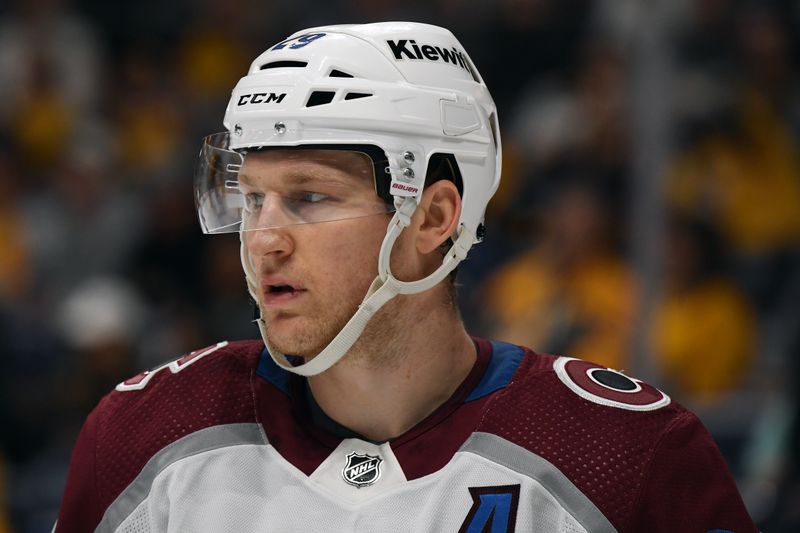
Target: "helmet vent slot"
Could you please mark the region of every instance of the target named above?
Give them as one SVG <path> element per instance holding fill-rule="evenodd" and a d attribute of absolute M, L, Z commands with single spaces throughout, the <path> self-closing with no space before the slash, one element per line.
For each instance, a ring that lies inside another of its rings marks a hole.
<path fill-rule="evenodd" d="M 311 93 L 305 107 L 311 107 L 328 104 L 332 101 L 335 95 L 335 91 L 315 91 Z"/>
<path fill-rule="evenodd" d="M 492 113 L 489 117 L 490 129 L 494 144 L 496 150 L 499 144 L 498 141 L 499 133 L 498 131 L 497 118 L 495 113 Z"/>
<path fill-rule="evenodd" d="M 369 93 L 350 92 L 345 95 L 344 100 L 351 100 L 369 97 L 373 96 L 373 94 Z"/>
<path fill-rule="evenodd" d="M 352 78 L 355 77 L 351 74 L 335 69 L 334 69 L 330 72 L 329 77 L 348 78 Z"/>
<path fill-rule="evenodd" d="M 277 61 L 264 64 L 260 66 L 260 70 L 263 70 L 275 68 L 283 68 L 287 67 L 294 68 L 301 68 L 307 66 L 307 62 L 301 61 L 284 60 L 282 61 Z"/>

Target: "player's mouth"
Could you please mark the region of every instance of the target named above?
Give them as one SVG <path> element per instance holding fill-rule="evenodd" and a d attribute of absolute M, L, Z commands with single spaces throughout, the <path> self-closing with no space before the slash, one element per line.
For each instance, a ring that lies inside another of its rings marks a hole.
<path fill-rule="evenodd" d="M 270 306 L 285 304 L 290 302 L 306 292 L 306 289 L 299 283 L 286 278 L 274 276 L 268 276 L 261 279 L 262 300 L 265 305 Z"/>

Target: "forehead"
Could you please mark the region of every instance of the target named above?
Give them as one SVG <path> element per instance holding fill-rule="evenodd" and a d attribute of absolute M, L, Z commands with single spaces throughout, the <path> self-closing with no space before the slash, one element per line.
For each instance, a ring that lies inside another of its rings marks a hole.
<path fill-rule="evenodd" d="M 249 153 L 245 156 L 243 165 L 239 173 L 240 180 L 263 185 L 272 184 L 279 185 L 300 184 L 312 181 L 339 183 L 345 185 L 374 187 L 374 169 L 372 161 L 366 154 L 358 151 L 330 149 L 270 149 Z"/>

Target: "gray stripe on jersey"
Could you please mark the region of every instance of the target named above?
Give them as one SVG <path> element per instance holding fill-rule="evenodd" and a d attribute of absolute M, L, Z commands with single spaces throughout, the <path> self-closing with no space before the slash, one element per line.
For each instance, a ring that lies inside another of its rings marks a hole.
<path fill-rule="evenodd" d="M 534 479 L 553 495 L 555 499 L 589 531 L 596 533 L 615 533 L 616 529 L 595 505 L 559 470 L 547 460 L 524 448 L 493 434 L 476 432 L 461 446 L 460 451 L 474 454 Z"/>
<path fill-rule="evenodd" d="M 163 448 L 150 459 L 137 476 L 123 491 L 106 510 L 102 519 L 95 530 L 96 533 L 114 532 L 148 495 L 155 477 L 166 468 L 177 461 L 200 453 L 231 446 L 250 444 L 267 444 L 267 439 L 260 425 L 255 423 L 237 423 L 206 428 L 187 435 Z"/>

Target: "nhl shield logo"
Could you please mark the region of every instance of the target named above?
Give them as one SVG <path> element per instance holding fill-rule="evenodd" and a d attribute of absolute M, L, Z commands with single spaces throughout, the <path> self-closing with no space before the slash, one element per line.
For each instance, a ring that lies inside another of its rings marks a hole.
<path fill-rule="evenodd" d="M 347 460 L 346 464 L 342 471 L 343 478 L 349 484 L 359 488 L 373 484 L 381 477 L 380 465 L 383 461 L 382 457 L 352 452 L 346 456 Z"/>

